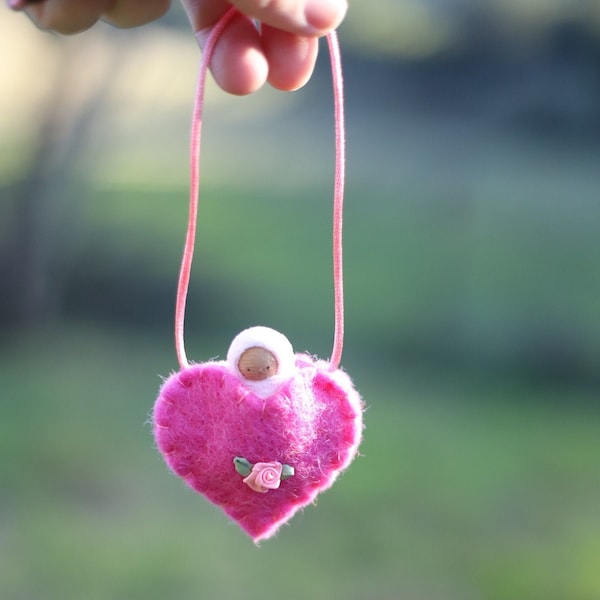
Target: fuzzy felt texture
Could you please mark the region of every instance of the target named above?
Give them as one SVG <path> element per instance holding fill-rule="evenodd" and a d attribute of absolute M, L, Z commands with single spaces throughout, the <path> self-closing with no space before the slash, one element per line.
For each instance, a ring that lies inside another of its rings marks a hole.
<path fill-rule="evenodd" d="M 190 366 L 171 376 L 162 387 L 154 408 L 153 420 L 156 443 L 168 466 L 192 488 L 220 507 L 256 542 L 269 537 L 300 508 L 312 502 L 318 493 L 331 486 L 338 475 L 355 458 L 362 433 L 362 402 L 349 377 L 342 370 L 330 371 L 328 363 L 303 354 L 293 355 L 293 365 L 285 380 L 278 380 L 275 390 L 265 398 L 256 394 L 231 363 L 232 355 L 238 356 L 245 348 L 258 343 L 272 351 L 284 364 L 289 358 L 282 357 L 280 350 L 292 352 L 279 337 L 252 329 L 247 343 L 234 342 L 228 361 L 214 361 Z M 246 484 L 233 463 L 234 457 L 242 457 L 253 464 L 278 462 L 293 467 L 293 476 L 283 479 L 277 488 L 261 494 Z"/>

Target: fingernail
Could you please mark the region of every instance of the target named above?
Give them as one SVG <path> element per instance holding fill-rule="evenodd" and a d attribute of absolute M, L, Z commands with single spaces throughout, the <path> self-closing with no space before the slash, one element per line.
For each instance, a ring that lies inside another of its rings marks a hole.
<path fill-rule="evenodd" d="M 330 0 L 326 2 L 322 0 L 309 0 L 306 4 L 304 13 L 307 23 L 314 29 L 315 33 L 323 34 L 337 27 L 343 19 L 347 10 L 347 3 L 343 0 Z"/>

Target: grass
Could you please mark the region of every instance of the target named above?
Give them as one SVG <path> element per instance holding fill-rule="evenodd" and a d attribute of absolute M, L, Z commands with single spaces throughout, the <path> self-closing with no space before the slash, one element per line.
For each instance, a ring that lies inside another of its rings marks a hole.
<path fill-rule="evenodd" d="M 35 334 L 2 355 L 0 437 L 2 491 L 0 505 L 0 597 L 6 600 L 45 599 L 198 598 L 308 598 L 318 590 L 330 599 L 389 598 L 595 600 L 600 594 L 600 576 L 595 568 L 600 538 L 600 478 L 597 467 L 600 418 L 585 391 L 568 389 L 551 393 L 520 383 L 477 381 L 440 373 L 394 372 L 358 364 L 353 374 L 368 404 L 362 455 L 336 485 L 283 529 L 275 540 L 264 542 L 258 549 L 219 512 L 169 474 L 156 453 L 146 421 L 159 384 L 158 374 L 174 368 L 171 349 L 162 338 L 82 325 L 55 328 Z"/>

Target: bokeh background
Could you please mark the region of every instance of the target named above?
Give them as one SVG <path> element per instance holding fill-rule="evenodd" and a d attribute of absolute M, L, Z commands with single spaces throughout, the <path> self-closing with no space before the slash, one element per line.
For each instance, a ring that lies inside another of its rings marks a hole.
<path fill-rule="evenodd" d="M 178 4 L 159 23 L 129 32 L 102 26 L 69 39 L 39 32 L 21 15 L 0 11 L 0 598 L 4 600 L 238 599 L 423 600 L 596 600 L 600 599 L 600 3 L 596 0 L 356 0 L 340 30 L 347 88 L 348 168 L 345 231 L 347 331 L 343 364 L 364 396 L 366 428 L 361 455 L 331 490 L 258 549 L 218 511 L 168 473 L 155 449 L 148 420 L 161 379 L 177 368 L 172 338 L 174 293 L 187 213 L 188 130 L 199 54 Z M 333 155 L 332 99 L 326 48 L 313 78 L 303 90 L 288 95 L 267 89 L 251 97 L 235 98 L 209 88 L 203 146 L 201 214 L 187 322 L 187 353 L 197 361 L 224 355 L 234 334 L 251 324 L 266 324 L 286 333 L 297 350 L 329 356 L 333 326 L 330 249 Z"/>

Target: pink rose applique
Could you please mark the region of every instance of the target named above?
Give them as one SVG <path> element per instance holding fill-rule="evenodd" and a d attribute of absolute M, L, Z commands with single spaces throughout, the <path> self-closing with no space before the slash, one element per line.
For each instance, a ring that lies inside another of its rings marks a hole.
<path fill-rule="evenodd" d="M 271 489 L 276 489 L 280 487 L 283 465 L 278 462 L 259 462 L 253 465 L 251 473 L 242 480 L 252 489 L 257 492 L 264 493 Z"/>

